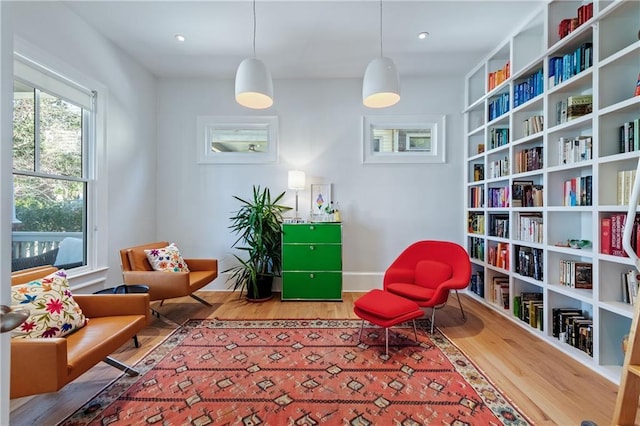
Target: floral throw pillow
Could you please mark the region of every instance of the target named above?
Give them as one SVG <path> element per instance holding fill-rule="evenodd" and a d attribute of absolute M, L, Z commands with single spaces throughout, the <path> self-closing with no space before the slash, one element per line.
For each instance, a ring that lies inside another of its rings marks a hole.
<path fill-rule="evenodd" d="M 169 246 L 162 248 L 144 250 L 153 269 L 157 271 L 172 272 L 189 272 L 189 268 L 181 255 L 177 246 L 173 242 Z"/>
<path fill-rule="evenodd" d="M 36 338 L 40 337 L 49 338 L 64 336 L 84 326 L 88 321 L 81 309 L 72 297 L 65 270 L 60 270 L 43 278 L 19 285 L 12 286 L 11 301 L 13 309 L 24 308 L 30 310 L 30 316 L 22 325 L 12 331 L 12 338 Z"/>

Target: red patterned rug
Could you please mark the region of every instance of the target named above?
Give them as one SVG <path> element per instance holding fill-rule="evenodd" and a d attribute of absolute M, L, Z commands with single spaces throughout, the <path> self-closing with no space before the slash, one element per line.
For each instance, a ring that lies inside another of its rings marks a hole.
<path fill-rule="evenodd" d="M 138 377 L 120 376 L 60 425 L 136 425 L 147 424 L 170 425 L 437 425 L 525 425 L 532 424 L 462 352 L 438 331 L 429 337 L 425 320 L 416 321 L 421 328 L 416 343 L 411 322 L 389 330 L 389 356 L 384 355 L 384 330 L 365 323 L 362 343 L 357 343 L 362 321 L 356 320 L 189 320 L 141 360 L 135 367 L 142 373 Z"/>

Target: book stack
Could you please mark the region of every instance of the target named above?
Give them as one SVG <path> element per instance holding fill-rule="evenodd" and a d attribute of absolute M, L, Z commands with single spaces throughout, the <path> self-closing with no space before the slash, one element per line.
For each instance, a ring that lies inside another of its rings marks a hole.
<path fill-rule="evenodd" d="M 623 257 L 628 257 L 623 247 L 623 236 L 626 223 L 626 213 L 616 213 L 600 219 L 600 253 Z M 631 245 L 637 256 L 640 256 L 640 216 L 636 216 L 631 233 Z"/>
<path fill-rule="evenodd" d="M 565 37 L 573 31 L 593 17 L 593 2 L 581 5 L 577 10 L 577 16 L 571 18 L 563 19 L 558 26 L 558 34 L 561 39 Z"/>
<path fill-rule="evenodd" d="M 514 107 L 521 105 L 541 94 L 542 94 L 544 85 L 543 80 L 543 70 L 541 69 L 530 75 L 523 81 L 515 84 L 514 91 Z"/>
<path fill-rule="evenodd" d="M 471 237 L 469 241 L 469 253 L 470 257 L 475 259 L 484 260 L 484 240 L 480 238 Z"/>
<path fill-rule="evenodd" d="M 558 140 L 558 165 L 566 164 L 570 164 L 593 159 L 592 158 L 592 136 L 579 136 L 571 138 L 560 137 Z"/>
<path fill-rule="evenodd" d="M 543 254 L 541 249 L 534 248 L 523 246 L 516 246 L 516 255 L 517 259 L 516 268 L 516 272 L 520 275 L 533 278 L 540 281 L 543 281 Z"/>
<path fill-rule="evenodd" d="M 498 214 L 496 215 L 490 215 L 490 222 L 489 235 L 500 238 L 509 238 L 509 214 Z"/>
<path fill-rule="evenodd" d="M 490 149 L 492 149 L 509 144 L 509 128 L 490 128 Z"/>
<path fill-rule="evenodd" d="M 488 201 L 489 207 L 509 207 L 509 187 L 496 187 L 492 188 L 488 188 Z"/>
<path fill-rule="evenodd" d="M 534 184 L 532 181 L 512 181 L 512 207 L 543 207 L 543 186 Z"/>
<path fill-rule="evenodd" d="M 636 270 L 629 270 L 629 271 L 622 273 L 622 294 L 623 302 L 628 304 L 635 305 L 637 302 L 638 293 L 639 291 L 638 286 L 640 283 L 640 276 Z"/>
<path fill-rule="evenodd" d="M 563 206 L 592 206 L 592 175 L 569 179 L 564 182 L 563 197 Z"/>
<path fill-rule="evenodd" d="M 484 165 L 482 164 L 474 164 L 473 170 L 474 170 L 473 180 L 477 182 L 478 181 L 484 180 Z"/>
<path fill-rule="evenodd" d="M 470 290 L 481 297 L 484 298 L 484 281 L 481 272 L 477 272 L 471 275 L 470 284 Z"/>
<path fill-rule="evenodd" d="M 489 91 L 500 85 L 500 84 L 510 77 L 510 63 L 507 61 L 503 68 L 497 70 L 488 74 L 488 87 Z"/>
<path fill-rule="evenodd" d="M 468 219 L 468 232 L 476 234 L 484 234 L 484 214 L 480 213 L 470 212 Z"/>
<path fill-rule="evenodd" d="M 502 307 L 505 309 L 509 309 L 509 278 L 505 276 L 495 276 L 492 278 L 491 289 L 491 298 L 493 303 Z"/>
<path fill-rule="evenodd" d="M 621 126 L 619 127 L 619 131 L 620 153 L 636 151 L 640 149 L 640 118 L 637 118 L 632 121 L 626 122 Z"/>
<path fill-rule="evenodd" d="M 592 95 L 575 95 L 556 103 L 556 120 L 558 125 L 574 119 L 588 114 L 592 112 Z"/>
<path fill-rule="evenodd" d="M 543 165 L 543 147 L 534 147 L 532 148 L 528 148 L 518 152 L 515 155 L 515 172 L 518 173 L 542 169 Z"/>
<path fill-rule="evenodd" d="M 630 197 L 633 187 L 635 181 L 636 173 L 636 168 L 631 170 L 622 170 L 617 172 L 616 195 L 616 199 L 617 205 L 628 205 Z"/>
<path fill-rule="evenodd" d="M 489 162 L 488 167 L 489 171 L 488 176 L 490 178 L 496 178 L 509 175 L 509 157 L 505 155 L 502 159 Z"/>
<path fill-rule="evenodd" d="M 525 137 L 536 133 L 542 132 L 544 127 L 543 122 L 543 115 L 535 115 L 523 121 L 523 134 Z"/>
<path fill-rule="evenodd" d="M 592 278 L 592 264 L 587 262 L 583 262 L 571 260 L 560 260 L 560 284 L 571 288 L 582 289 L 593 289 Z"/>
<path fill-rule="evenodd" d="M 549 59 L 549 74 L 548 81 L 549 89 L 569 79 L 579 73 L 591 67 L 593 62 L 593 50 L 592 43 L 584 43 L 572 52 L 561 56 L 556 56 Z"/>
<path fill-rule="evenodd" d="M 491 121 L 499 117 L 509 111 L 510 105 L 510 99 L 509 94 L 510 93 L 506 92 L 494 98 L 489 102 L 488 117 L 488 121 Z"/>
<path fill-rule="evenodd" d="M 579 309 L 575 308 L 552 308 L 552 335 L 561 341 L 579 349 L 593 357 L 593 324 L 592 319 L 588 318 L 586 314 Z"/>
<path fill-rule="evenodd" d="M 533 212 L 531 213 L 518 213 L 518 225 L 516 229 L 517 234 L 516 238 L 521 241 L 537 243 L 543 243 L 543 217 L 541 212 Z"/>
<path fill-rule="evenodd" d="M 536 328 L 543 330 L 544 317 L 543 312 L 543 297 L 542 293 L 534 292 L 521 292 L 519 296 L 514 297 L 514 314 L 521 320 Z"/>

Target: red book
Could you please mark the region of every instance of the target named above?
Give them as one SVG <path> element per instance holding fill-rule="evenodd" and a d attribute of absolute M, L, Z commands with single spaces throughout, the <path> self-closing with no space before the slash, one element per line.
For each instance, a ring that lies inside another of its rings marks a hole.
<path fill-rule="evenodd" d="M 600 228 L 600 252 L 604 254 L 612 254 L 612 245 L 611 247 L 612 242 L 611 237 L 612 237 L 611 232 L 612 222 L 611 218 L 602 218 Z"/>
<path fill-rule="evenodd" d="M 611 238 L 612 242 L 611 246 L 612 248 L 612 255 L 624 257 L 628 257 L 623 247 L 623 238 L 624 230 L 626 219 L 626 214 L 620 213 L 612 215 Z"/>

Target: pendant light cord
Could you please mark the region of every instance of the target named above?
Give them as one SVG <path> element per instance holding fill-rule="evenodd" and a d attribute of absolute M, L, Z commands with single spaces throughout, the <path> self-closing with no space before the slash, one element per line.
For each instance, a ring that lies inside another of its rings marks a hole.
<path fill-rule="evenodd" d="M 256 0 L 253 0 L 253 56 L 255 59 L 256 55 Z"/>
<path fill-rule="evenodd" d="M 383 17 L 382 8 L 382 0 L 380 0 L 380 56 L 383 57 L 383 30 L 382 15 Z"/>

